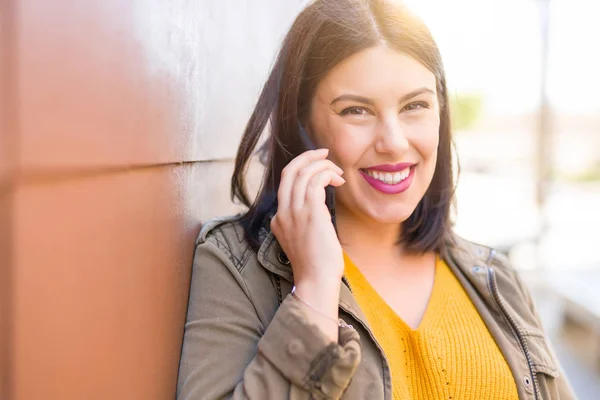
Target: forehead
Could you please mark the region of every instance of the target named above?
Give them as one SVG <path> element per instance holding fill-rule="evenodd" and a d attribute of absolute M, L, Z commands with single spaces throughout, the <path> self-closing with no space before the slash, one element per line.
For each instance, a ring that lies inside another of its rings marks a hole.
<path fill-rule="evenodd" d="M 436 92 L 436 80 L 434 74 L 422 64 L 410 56 L 387 46 L 382 45 L 366 49 L 351 56 L 337 65 L 326 75 L 317 88 L 317 97 L 330 97 L 350 92 L 373 97 L 390 96 L 399 97 L 416 89 L 426 87 Z"/>

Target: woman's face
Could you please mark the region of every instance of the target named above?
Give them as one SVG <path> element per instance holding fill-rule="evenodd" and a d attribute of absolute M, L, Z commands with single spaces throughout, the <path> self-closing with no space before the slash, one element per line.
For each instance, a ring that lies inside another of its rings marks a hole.
<path fill-rule="evenodd" d="M 383 45 L 364 50 L 348 58 L 331 70 L 319 84 L 312 102 L 308 128 L 315 138 L 318 145 L 330 149 L 329 158 L 344 170 L 345 184 L 336 189 L 336 204 L 339 213 L 349 212 L 358 216 L 383 223 L 402 223 L 412 214 L 431 182 L 436 166 L 440 119 L 435 75 L 419 62 L 407 55 Z"/>

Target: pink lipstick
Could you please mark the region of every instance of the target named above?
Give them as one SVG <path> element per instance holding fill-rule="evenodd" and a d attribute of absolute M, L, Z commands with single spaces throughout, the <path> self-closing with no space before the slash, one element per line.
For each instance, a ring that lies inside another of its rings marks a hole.
<path fill-rule="evenodd" d="M 402 163 L 394 165 L 387 164 L 371 167 L 367 169 L 361 169 L 360 172 L 364 179 L 375 189 L 385 194 L 397 194 L 406 191 L 411 185 L 416 164 L 410 163 Z M 392 175 L 398 172 L 406 170 L 408 168 L 410 168 L 408 175 L 397 183 L 389 183 L 382 181 L 379 175 L 390 173 Z M 371 174 L 371 175 L 366 171 L 368 170 Z"/>

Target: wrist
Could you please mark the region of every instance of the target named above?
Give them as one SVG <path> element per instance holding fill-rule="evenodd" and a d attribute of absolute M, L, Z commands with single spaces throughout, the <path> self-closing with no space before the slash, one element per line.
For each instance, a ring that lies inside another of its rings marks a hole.
<path fill-rule="evenodd" d="M 322 281 L 320 284 L 315 284 L 305 281 L 296 283 L 295 288 L 295 294 L 302 299 L 304 303 L 308 303 L 316 311 L 332 319 L 337 321 L 338 315 L 338 310 L 340 286 L 341 282 L 324 284 Z"/>
<path fill-rule="evenodd" d="M 326 279 L 320 279 L 316 280 L 312 279 L 307 279 L 297 280 L 294 285 L 297 292 L 302 298 L 328 302 L 329 301 L 335 301 L 336 305 L 339 298 L 340 287 L 342 283 L 341 277 L 339 280 L 330 278 Z"/>
<path fill-rule="evenodd" d="M 319 314 L 326 319 L 330 320 L 331 321 L 335 324 L 337 325 L 338 321 L 325 313 L 318 308 L 311 304 L 300 296 L 297 292 L 296 290 L 296 286 L 294 286 L 291 293 L 292 297 L 294 298 L 298 301 L 302 303 L 313 311 Z"/>
<path fill-rule="evenodd" d="M 341 268 L 338 273 L 332 273 L 332 269 L 325 269 L 309 272 L 304 270 L 302 274 L 294 274 L 295 285 L 298 287 L 303 286 L 325 290 L 336 289 L 341 284 L 343 275 L 343 268 Z"/>
<path fill-rule="evenodd" d="M 338 334 L 338 312 L 339 290 L 339 283 L 336 290 L 327 289 L 304 283 L 299 287 L 295 285 L 291 293 L 294 300 L 300 304 L 309 319 L 321 329 L 321 330 L 331 342 L 337 342 Z"/>

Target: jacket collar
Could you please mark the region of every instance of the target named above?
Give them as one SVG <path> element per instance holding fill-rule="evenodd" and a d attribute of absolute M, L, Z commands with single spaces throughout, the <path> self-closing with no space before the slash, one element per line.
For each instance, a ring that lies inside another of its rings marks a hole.
<path fill-rule="evenodd" d="M 292 283 L 293 281 L 293 277 L 292 270 L 288 262 L 286 263 L 287 259 L 279 243 L 271 231 L 265 232 L 264 230 L 262 234 L 264 238 L 258 252 L 258 260 L 264 268 L 273 273 Z"/>
<path fill-rule="evenodd" d="M 473 243 L 453 234 L 447 243 L 444 251 L 440 255 L 457 276 L 464 284 L 469 283 L 482 297 L 489 306 L 493 306 L 494 302 L 489 286 L 488 276 L 491 264 L 495 256 L 495 250 L 485 246 Z M 468 290 L 470 288 L 464 287 Z"/>

